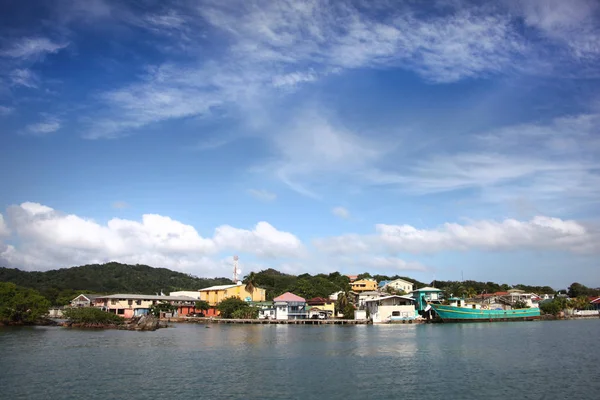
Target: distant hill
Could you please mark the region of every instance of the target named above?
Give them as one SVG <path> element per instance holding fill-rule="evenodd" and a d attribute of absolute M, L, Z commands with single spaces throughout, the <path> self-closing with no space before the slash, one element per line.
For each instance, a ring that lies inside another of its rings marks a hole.
<path fill-rule="evenodd" d="M 229 284 L 233 282 L 227 278 L 216 278 L 212 279 L 200 278 L 163 268 L 155 268 L 144 265 L 130 265 L 113 262 L 99 265 L 98 264 L 59 269 L 42 272 L 36 271 L 23 271 L 18 269 L 0 268 L 0 281 L 14 283 L 20 286 L 32 288 L 38 290 L 55 304 L 65 303 L 62 301 L 56 301 L 57 297 L 64 296 L 69 297 L 73 293 L 80 291 L 95 293 L 123 293 L 154 294 L 162 291 L 166 294 L 171 291 L 184 290 L 196 290 L 214 285 Z"/>

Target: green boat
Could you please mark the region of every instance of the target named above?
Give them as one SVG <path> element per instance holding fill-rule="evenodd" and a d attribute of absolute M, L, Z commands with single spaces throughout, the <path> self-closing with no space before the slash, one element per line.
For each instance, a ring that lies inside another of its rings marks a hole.
<path fill-rule="evenodd" d="M 430 303 L 431 308 L 434 310 L 443 322 L 479 322 L 512 321 L 526 321 L 535 320 L 540 318 L 540 312 L 539 308 L 525 308 L 505 310 L 501 309 L 479 309 Z"/>

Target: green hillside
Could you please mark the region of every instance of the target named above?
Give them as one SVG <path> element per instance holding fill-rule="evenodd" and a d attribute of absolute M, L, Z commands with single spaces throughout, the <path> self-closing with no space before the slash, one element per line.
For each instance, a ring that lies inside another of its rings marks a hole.
<path fill-rule="evenodd" d="M 171 291 L 184 290 L 196 290 L 215 285 L 232 283 L 231 279 L 223 278 L 208 279 L 196 277 L 164 268 L 155 268 L 144 265 L 129 265 L 113 262 L 99 265 L 98 264 L 59 269 L 42 272 L 34 271 L 29 272 L 16 269 L 0 268 L 0 282 L 11 282 L 21 286 L 36 289 L 54 304 L 63 304 L 79 292 L 98 293 L 125 293 L 154 294 L 162 291 L 166 294 Z"/>

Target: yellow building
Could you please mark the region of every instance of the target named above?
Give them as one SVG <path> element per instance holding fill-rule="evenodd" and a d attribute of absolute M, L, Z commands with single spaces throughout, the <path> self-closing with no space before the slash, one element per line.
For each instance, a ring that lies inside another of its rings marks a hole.
<path fill-rule="evenodd" d="M 243 284 L 233 284 L 229 285 L 224 285 L 214 286 L 199 290 L 200 300 L 206 301 L 211 308 L 206 315 L 216 315 L 217 313 L 215 309 L 216 305 L 227 298 L 236 297 L 246 301 L 252 301 L 256 302 L 265 301 L 266 297 L 265 289 L 260 288 L 256 288 L 250 293 Z"/>
<path fill-rule="evenodd" d="M 350 284 L 352 291 L 358 292 L 371 291 L 376 291 L 378 287 L 378 286 L 376 281 L 372 279 L 362 279 L 350 283 Z"/>

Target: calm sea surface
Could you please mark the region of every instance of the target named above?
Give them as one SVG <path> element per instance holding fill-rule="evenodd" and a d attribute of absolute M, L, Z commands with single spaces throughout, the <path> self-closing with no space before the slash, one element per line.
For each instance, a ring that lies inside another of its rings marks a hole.
<path fill-rule="evenodd" d="M 0 399 L 7 399 L 248 399 L 252 398 L 267 399 L 403 399 L 596 399 L 600 390 L 598 375 L 600 319 L 583 321 L 562 321 L 503 323 L 375 326 L 288 326 L 212 325 L 208 330 L 202 325 L 178 324 L 173 328 L 149 332 L 71 330 L 54 327 L 20 328 L 0 328 Z"/>

